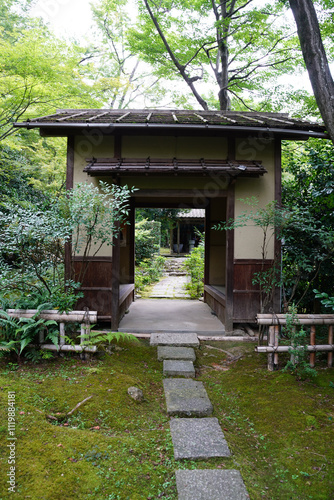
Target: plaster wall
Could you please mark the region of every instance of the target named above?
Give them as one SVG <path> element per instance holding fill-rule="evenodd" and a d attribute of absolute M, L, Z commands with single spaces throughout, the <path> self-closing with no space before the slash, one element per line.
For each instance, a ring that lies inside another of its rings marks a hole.
<path fill-rule="evenodd" d="M 203 203 L 202 198 L 219 196 L 221 190 L 227 189 L 228 185 L 228 178 L 221 176 L 183 177 L 173 176 L 165 177 L 161 176 L 153 177 L 145 177 L 141 176 L 135 177 L 123 177 L 122 183 L 138 189 L 152 190 L 156 189 L 163 190 L 173 189 L 174 190 L 189 190 L 190 197 L 184 198 L 184 203 L 192 203 L 193 208 L 202 208 Z"/>
<path fill-rule="evenodd" d="M 87 164 L 86 159 L 94 156 L 107 157 L 113 156 L 114 148 L 114 137 L 110 136 L 107 137 L 91 136 L 88 133 L 87 136 L 78 136 L 75 138 L 74 155 L 74 166 L 73 185 L 75 186 L 79 183 L 84 183 L 91 184 L 95 186 L 99 186 L 99 178 L 89 176 L 85 173 L 83 171 Z M 93 246 L 89 255 L 96 255 L 96 257 L 112 257 L 112 247 L 105 244 L 96 252 L 97 247 Z"/>
<path fill-rule="evenodd" d="M 173 158 L 173 157 L 186 159 L 189 158 L 205 158 L 210 159 L 223 158 L 227 158 L 227 139 L 218 137 L 192 137 L 148 136 L 144 137 L 124 136 L 122 139 L 122 156 L 127 158 L 146 157 L 150 156 L 153 158 Z"/>
<path fill-rule="evenodd" d="M 208 158 L 227 158 L 227 139 L 216 137 L 197 137 L 123 136 L 122 141 L 122 157 L 149 157 Z M 274 146 L 274 141 L 266 138 L 245 138 L 236 140 L 236 160 L 261 160 L 268 173 L 259 178 L 238 178 L 235 185 L 235 215 L 237 216 L 249 208 L 240 200 L 254 196 L 259 199 L 259 206 L 263 207 L 275 197 Z M 182 203 L 183 207 L 191 206 L 198 208 L 203 208 L 202 192 L 206 197 L 215 199 L 224 190 L 228 188 L 228 179 L 222 176 L 175 177 L 140 177 L 124 177 L 122 183 L 141 189 L 180 189 L 189 191 L 190 196 L 185 198 Z M 77 136 L 75 143 L 74 172 L 74 185 L 80 182 L 86 182 L 98 186 L 99 178 L 89 176 L 83 172 L 88 158 L 114 157 L 115 138 L 111 136 L 86 136 Z M 235 244 L 234 259 L 260 259 L 263 236 L 261 229 L 248 226 L 235 230 Z M 223 282 L 225 278 L 222 269 L 219 273 L 216 266 L 212 263 L 210 273 L 215 281 Z M 97 256 L 112 256 L 112 247 L 104 245 L 98 252 Z M 212 258 L 214 262 L 218 261 L 225 250 L 225 243 L 220 250 L 212 250 Z M 266 257 L 272 259 L 274 252 L 274 238 L 270 240 Z M 103 177 L 102 180 L 112 182 L 111 177 Z"/>
<path fill-rule="evenodd" d="M 249 206 L 242 201 L 248 198 L 255 197 L 258 201 L 258 207 L 263 208 L 270 202 L 275 199 L 275 149 L 273 140 L 257 139 L 245 139 L 236 141 L 236 160 L 261 160 L 264 166 L 268 172 L 259 178 L 241 178 L 237 180 L 235 187 L 235 218 L 245 212 L 256 212 L 257 208 Z M 261 247 L 263 242 L 263 231 L 250 223 L 245 227 L 235 229 L 234 259 L 262 259 Z M 274 258 L 274 245 L 275 241 L 271 230 L 270 237 L 267 248 L 265 258 L 270 259 Z"/>

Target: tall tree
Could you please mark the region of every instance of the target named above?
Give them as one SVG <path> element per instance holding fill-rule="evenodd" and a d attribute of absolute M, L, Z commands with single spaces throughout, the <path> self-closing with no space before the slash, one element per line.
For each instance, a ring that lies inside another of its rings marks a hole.
<path fill-rule="evenodd" d="M 62 107 L 84 105 L 97 103 L 90 96 L 90 88 L 84 80 L 79 67 L 80 56 L 78 48 L 74 45 L 70 45 L 58 39 L 38 20 L 29 17 L 27 11 L 20 9 L 22 5 L 31 3 L 18 0 L 0 0 L 0 12 L 5 16 L 1 19 L 0 27 L 0 140 L 4 139 L 14 132 L 13 123 L 19 120 L 29 108 L 30 117 L 37 114 L 46 114 L 52 112 L 57 105 Z"/>
<path fill-rule="evenodd" d="M 285 146 L 282 198 L 284 209 L 294 215 L 293 219 L 284 230 L 283 265 L 284 291 L 290 303 L 294 302 L 309 312 L 313 312 L 314 298 L 313 289 L 316 288 L 332 296 L 334 295 L 334 168 L 333 160 L 334 148 L 330 142 L 317 139 L 311 139 L 297 149 L 289 145 Z"/>
<path fill-rule="evenodd" d="M 182 78 L 201 108 L 217 107 L 223 110 L 229 109 L 231 97 L 245 105 L 242 93 L 255 91 L 258 96 L 265 83 L 272 77 L 292 70 L 295 64 L 294 44 L 289 39 L 289 29 L 285 28 L 280 17 L 285 6 L 267 4 L 260 8 L 251 0 L 213 0 L 206 2 L 199 0 L 164 0 L 157 2 L 150 0 L 143 0 L 139 5 L 140 16 L 137 25 L 129 30 L 129 43 L 139 56 L 153 66 L 155 74 L 161 77 Z M 213 81 L 218 90 L 216 102 L 207 93 L 207 84 Z"/>
<path fill-rule="evenodd" d="M 111 108 L 127 108 L 135 105 L 140 101 L 150 105 L 152 97 L 158 102 L 161 97 L 161 90 L 158 84 L 158 78 L 152 78 L 151 74 L 133 51 L 127 44 L 127 30 L 132 21 L 127 4 L 127 0 L 100 0 L 96 3 L 91 5 L 95 27 L 90 38 L 91 46 L 86 48 L 86 53 L 83 57 L 83 63 L 88 62 L 87 67 L 90 73 L 90 78 L 94 83 L 92 90 L 101 101 Z"/>
<path fill-rule="evenodd" d="M 309 76 L 317 104 L 328 132 L 334 144 L 334 82 L 330 70 L 325 50 L 322 39 L 317 16 L 312 0 L 289 0 L 290 5 L 296 22 L 300 43 L 305 63 Z"/>
<path fill-rule="evenodd" d="M 13 198 L 18 202 L 35 202 L 39 196 L 60 195 L 65 180 L 66 142 L 63 138 L 41 138 L 36 131 L 30 131 L 14 129 L 13 123 L 23 118 L 37 116 L 53 113 L 56 107 L 99 106 L 99 102 L 91 97 L 91 89 L 84 79 L 84 69 L 79 66 L 81 55 L 80 49 L 77 45 L 58 40 L 41 21 L 30 16 L 30 8 L 34 0 L 0 0 L 0 168 L 0 203 L 4 200 Z"/>

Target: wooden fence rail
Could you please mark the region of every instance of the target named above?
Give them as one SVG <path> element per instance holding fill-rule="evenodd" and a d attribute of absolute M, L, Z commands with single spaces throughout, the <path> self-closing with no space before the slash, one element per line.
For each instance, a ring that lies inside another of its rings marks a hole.
<path fill-rule="evenodd" d="M 59 341 L 58 346 L 54 344 L 44 344 L 44 333 L 41 332 L 39 340 L 41 344 L 41 349 L 59 351 L 96 352 L 97 348 L 96 346 L 88 346 L 84 345 L 85 338 L 90 333 L 90 325 L 97 322 L 97 311 L 74 311 L 59 313 L 59 310 L 41 310 L 37 317 L 47 320 L 53 320 L 59 322 Z M 74 323 L 79 321 L 80 325 L 80 344 L 78 345 L 66 344 L 65 323 Z M 13 318 L 32 318 L 39 312 L 35 310 L 7 309 L 7 314 Z"/>
<path fill-rule="evenodd" d="M 294 316 L 294 324 L 296 327 L 300 325 L 310 326 L 310 344 L 305 346 L 310 355 L 310 366 L 315 367 L 316 352 L 328 352 L 327 357 L 328 368 L 333 366 L 333 353 L 334 349 L 333 340 L 333 335 L 334 315 L 323 315 L 299 314 Z M 259 346 L 254 349 L 258 352 L 268 353 L 268 370 L 272 371 L 278 368 L 278 356 L 280 352 L 289 352 L 295 346 L 279 346 L 280 331 L 280 327 L 287 324 L 287 314 L 257 314 L 257 323 L 260 325 L 265 325 L 269 326 L 268 341 L 268 346 Z M 316 325 L 328 325 L 328 344 L 322 345 L 316 343 Z M 292 353 L 291 360 L 294 361 Z M 305 347 L 301 345 L 301 350 Z"/>

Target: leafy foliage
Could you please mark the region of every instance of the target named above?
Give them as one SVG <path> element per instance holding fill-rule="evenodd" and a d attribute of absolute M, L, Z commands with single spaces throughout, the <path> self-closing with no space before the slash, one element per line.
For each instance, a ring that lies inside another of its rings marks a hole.
<path fill-rule="evenodd" d="M 334 313 L 334 297 L 330 297 L 327 293 L 323 292 L 319 292 L 318 290 L 314 289 L 313 291 L 315 294 L 315 298 L 320 299 L 322 305 L 326 308 L 330 308 L 332 313 Z"/>
<path fill-rule="evenodd" d="M 180 212 L 186 212 L 188 209 L 166 208 L 140 208 L 136 210 L 136 222 L 139 222 L 144 219 L 155 221 L 161 223 L 161 246 L 167 248 L 170 246 L 170 230 L 175 224 L 178 219 Z"/>
<path fill-rule="evenodd" d="M 27 157 L 20 151 L 11 148 L 7 146 L 0 146 L 0 204 L 2 207 L 5 203 L 12 202 L 23 205 L 27 203 L 35 204 L 42 203 L 48 199 L 41 190 L 35 188 L 31 179 L 31 166 Z"/>
<path fill-rule="evenodd" d="M 15 26 L 9 39 L 0 27 L 0 60 L 2 71 L 2 77 L 0 83 L 0 139 L 4 139 L 14 132 L 13 123 L 19 120 L 29 108 L 30 114 L 35 114 L 37 109 L 39 114 L 45 114 L 59 102 L 70 107 L 85 102 L 93 102 L 88 95 L 88 87 L 82 79 L 77 69 L 79 55 L 74 47 L 70 47 L 63 42 L 55 38 L 45 27 L 36 25 L 34 29 L 26 28 L 18 30 Z"/>
<path fill-rule="evenodd" d="M 77 276 L 72 268 L 72 273 L 77 281 L 82 282 L 88 267 L 89 262 L 87 260 L 87 256 L 95 256 L 104 245 L 109 246 L 113 245 L 113 237 L 119 237 L 119 230 L 120 226 L 128 223 L 128 219 L 129 207 L 128 203 L 130 194 L 133 190 L 126 186 L 121 187 L 101 181 L 97 187 L 92 184 L 78 183 L 75 188 L 69 191 L 68 195 L 60 200 L 60 212 L 71 236 L 71 244 L 73 257 L 80 253 L 84 264 Z"/>
<path fill-rule="evenodd" d="M 147 260 L 152 259 L 154 255 L 159 253 L 161 237 L 161 222 L 149 221 L 144 219 L 136 223 L 135 228 L 135 258 L 136 264 L 140 264 Z"/>
<path fill-rule="evenodd" d="M 293 220 L 284 233 L 283 264 L 285 287 L 286 302 L 294 302 L 305 311 L 312 311 L 314 298 L 312 291 L 312 286 L 331 296 L 334 296 L 334 209 L 334 183 L 333 146 L 323 141 L 311 141 L 298 151 L 287 149 L 283 188 L 283 204 L 295 214 Z"/>
<path fill-rule="evenodd" d="M 9 316 L 9 314 L 2 310 L 0 310 L 0 345 L 5 349 L 15 353 L 15 354 L 19 363 L 23 351 L 32 343 L 38 343 L 38 336 L 41 332 L 46 333 L 45 339 L 48 339 L 57 346 L 58 340 L 58 331 L 49 327 L 58 326 L 56 321 L 52 320 L 46 320 L 38 317 L 41 310 L 47 308 L 49 304 L 40 304 L 35 315 L 31 318 L 26 318 L 22 317 L 18 318 L 13 318 Z"/>
<path fill-rule="evenodd" d="M 317 374 L 316 370 L 310 367 L 309 360 L 309 356 L 307 348 L 307 334 L 303 327 L 299 323 L 297 316 L 297 310 L 294 304 L 290 308 L 289 312 L 286 316 L 286 325 L 283 331 L 283 336 L 287 339 L 291 346 L 289 350 L 290 358 L 284 369 L 286 371 L 290 370 L 295 375 L 297 379 L 302 380 L 315 377 Z"/>
<path fill-rule="evenodd" d="M 125 223 L 128 212 L 127 202 L 130 192 L 126 187 L 107 186 L 101 183 L 101 193 L 97 187 L 86 185 L 79 185 L 71 191 L 66 199 L 56 201 L 47 208 L 31 207 L 26 208 L 13 205 L 5 205 L 0 211 L 0 227 L 3 235 L 0 245 L 0 273 L 2 285 L 0 296 L 16 306 L 30 303 L 30 308 L 46 301 L 51 302 L 53 307 L 68 310 L 73 308 L 79 296 L 77 291 L 88 265 L 87 261 L 79 277 L 75 276 L 76 281 L 65 278 L 64 269 L 65 244 L 71 240 L 74 253 L 82 251 L 85 258 L 93 252 L 97 252 L 103 244 L 111 245 L 114 235 L 118 234 L 119 223 Z"/>
<path fill-rule="evenodd" d="M 293 69 L 292 56 L 295 64 L 298 57 L 298 51 L 289 35 L 289 23 L 278 22 L 284 14 L 283 3 L 270 4 L 259 7 L 247 2 L 190 2 L 186 0 L 155 2 L 148 0 L 139 3 L 139 22 L 129 30 L 129 44 L 144 61 L 152 65 L 156 76 L 165 77 L 167 72 L 170 79 L 179 79 L 185 81 L 184 92 L 188 89 L 193 95 L 193 101 L 207 110 L 209 105 L 220 109 L 229 109 L 231 96 L 241 103 L 245 109 L 244 93 L 255 92 L 257 99 L 262 88 L 275 76 L 283 72 L 287 73 Z M 208 95 L 206 83 L 216 86 L 215 101 Z"/>
<path fill-rule="evenodd" d="M 111 343 L 120 341 L 129 342 L 129 341 L 140 342 L 136 336 L 129 333 L 119 332 L 105 332 L 107 333 L 102 332 L 90 331 L 89 334 L 86 334 L 82 343 L 81 344 L 87 347 L 93 345 L 101 345 L 105 347 L 110 346 Z"/>
<path fill-rule="evenodd" d="M 146 106 L 151 107 L 163 97 L 165 92 L 160 87 L 158 78 L 152 79 L 151 71 L 139 59 L 127 41 L 127 33 L 128 27 L 133 21 L 133 8 L 130 16 L 126 0 L 101 0 L 91 5 L 95 29 L 90 37 L 90 45 L 85 48 L 82 60 L 85 65 L 85 69 L 92 84 L 92 91 L 101 102 L 112 108 L 127 108 L 131 106 L 136 107 L 136 103 L 144 101 Z"/>
<path fill-rule="evenodd" d="M 263 264 L 263 269 L 253 277 L 253 284 L 259 284 L 261 300 L 261 312 L 265 312 L 272 303 L 275 287 L 282 286 L 283 292 L 283 306 L 285 311 L 295 301 L 296 305 L 309 312 L 313 312 L 313 297 L 311 287 L 311 283 L 324 283 L 331 291 L 333 287 L 333 280 L 328 281 L 328 276 L 333 274 L 334 228 L 332 218 L 332 205 L 333 201 L 324 196 L 323 189 L 331 193 L 331 183 L 326 181 L 323 186 L 319 174 L 319 184 L 317 188 L 318 179 L 315 171 L 311 171 L 310 177 L 302 173 L 300 183 L 295 184 L 298 176 L 290 178 L 289 183 L 286 187 L 285 206 L 281 209 L 274 200 L 262 208 L 256 208 L 258 203 L 256 199 L 241 200 L 251 206 L 251 210 L 245 211 L 235 218 L 215 225 L 213 229 L 222 230 L 228 230 L 249 225 L 261 228 L 262 232 L 261 252 Z M 281 255 L 275 255 L 273 264 L 269 269 L 265 267 L 269 243 L 272 238 L 278 238 L 282 243 L 282 259 L 283 265 L 281 269 Z M 322 193 L 318 200 L 314 200 L 318 189 Z M 323 172 L 324 164 L 320 162 L 318 166 Z M 309 160 L 313 163 L 313 155 Z M 329 167 L 327 174 L 331 176 Z M 302 169 L 307 168 L 304 163 Z"/>
<path fill-rule="evenodd" d="M 186 284 L 186 288 L 188 291 L 192 299 L 198 299 L 203 296 L 204 290 L 204 235 L 200 235 L 201 239 L 200 244 L 191 251 L 190 255 L 186 258 L 184 266 L 186 269 L 190 278 L 190 282 Z"/>
<path fill-rule="evenodd" d="M 34 300 L 38 297 L 38 302 L 45 302 L 46 298 L 57 306 L 57 302 L 54 294 L 59 294 L 59 286 L 65 287 L 63 270 L 64 250 L 64 244 L 68 239 L 70 235 L 68 226 L 60 216 L 55 205 L 43 211 L 37 207 L 27 208 L 10 205 L 6 205 L 4 210 L 0 211 L 0 224 L 2 235 L 0 246 L 0 267 L 2 286 L 1 295 L 5 298 L 10 298 L 15 304 L 18 299 L 30 297 Z M 68 299 L 72 298 L 72 305 L 67 300 L 67 307 L 73 306 L 73 297 L 68 296 Z"/>
<path fill-rule="evenodd" d="M 136 292 L 143 291 L 145 287 L 159 280 L 162 276 L 165 262 L 165 258 L 161 256 L 155 255 L 153 258 L 144 260 L 136 267 L 135 282 L 135 288 Z"/>

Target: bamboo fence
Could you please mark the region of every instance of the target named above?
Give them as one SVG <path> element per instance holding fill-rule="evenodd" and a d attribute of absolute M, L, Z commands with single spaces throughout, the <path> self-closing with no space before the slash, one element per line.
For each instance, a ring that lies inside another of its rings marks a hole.
<path fill-rule="evenodd" d="M 334 349 L 333 340 L 333 335 L 334 315 L 296 314 L 293 319 L 293 323 L 295 327 L 299 326 L 310 326 L 310 341 L 309 345 L 299 347 L 302 349 L 306 348 L 310 355 L 310 366 L 314 368 L 316 359 L 316 352 L 328 352 L 327 357 L 327 363 L 328 367 L 333 367 L 333 353 Z M 268 370 L 272 371 L 278 369 L 278 359 L 279 353 L 289 352 L 296 347 L 293 346 L 279 345 L 279 340 L 281 331 L 281 327 L 287 324 L 287 314 L 257 314 L 257 323 L 260 325 L 265 325 L 269 326 L 268 341 L 268 346 L 256 346 L 255 350 L 260 353 L 268 353 Z M 316 344 L 316 326 L 320 325 L 328 325 L 328 344 Z M 291 361 L 294 362 L 293 354 L 291 354 Z"/>

